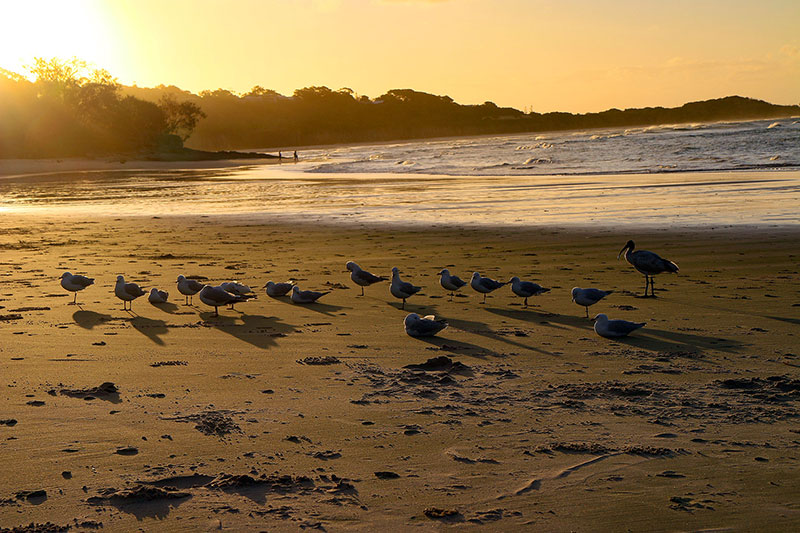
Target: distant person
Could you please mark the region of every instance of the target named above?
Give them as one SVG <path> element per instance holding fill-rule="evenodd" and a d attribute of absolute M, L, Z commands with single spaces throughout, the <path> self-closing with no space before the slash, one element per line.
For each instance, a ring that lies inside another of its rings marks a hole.
<path fill-rule="evenodd" d="M 282 153 L 283 152 L 279 151 L 279 160 L 282 159 Z"/>
<path fill-rule="evenodd" d="M 295 149 L 293 156 L 293 158 L 295 162 L 298 161 L 298 155 L 296 150 Z"/>

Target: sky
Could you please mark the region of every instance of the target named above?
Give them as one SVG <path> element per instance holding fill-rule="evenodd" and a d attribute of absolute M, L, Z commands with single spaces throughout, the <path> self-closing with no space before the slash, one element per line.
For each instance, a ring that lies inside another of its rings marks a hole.
<path fill-rule="evenodd" d="M 800 104 L 800 0 L 177 0 L 0 0 L 0 67 L 21 73 L 34 57 L 77 57 L 111 72 L 122 83 L 143 86 L 174 85 L 193 92 L 220 87 L 242 93 L 257 85 L 289 95 L 297 88 L 315 85 L 350 89 L 374 98 L 396 87 L 448 95 L 461 104 L 491 102 L 524 110 L 583 112 L 650 106 L 677 106 L 687 102 L 738 94 L 782 104 Z"/>

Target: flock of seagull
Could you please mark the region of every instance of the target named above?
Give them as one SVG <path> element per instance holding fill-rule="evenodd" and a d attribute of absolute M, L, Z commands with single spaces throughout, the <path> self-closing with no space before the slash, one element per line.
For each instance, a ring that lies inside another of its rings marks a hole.
<path fill-rule="evenodd" d="M 256 296 L 249 286 L 234 281 L 224 282 L 217 286 L 209 285 L 181 275 L 177 277 L 177 289 L 185 298 L 185 305 L 191 305 L 193 296 L 197 295 L 203 303 L 215 309 L 215 316 L 219 316 L 219 307 L 229 306 L 232 310 L 235 304 L 244 302 Z M 625 259 L 646 278 L 645 297 L 654 297 L 654 276 L 661 273 L 677 273 L 679 269 L 675 263 L 646 250 L 635 250 L 635 243 L 630 239 L 618 254 L 618 260 L 625 252 Z M 528 307 L 528 298 L 542 294 L 551 290 L 536 283 L 522 280 L 515 275 L 507 282 L 498 281 L 474 272 L 469 283 L 470 287 L 483 296 L 483 304 L 488 294 L 510 283 L 512 294 L 524 299 L 523 307 Z M 130 310 L 133 300 L 148 294 L 148 301 L 155 305 L 167 303 L 169 295 L 166 291 L 152 288 L 149 293 L 136 284 L 126 282 L 123 276 L 118 275 L 114 290 L 115 296 L 122 301 L 124 310 Z M 294 283 L 269 281 L 264 287 L 268 296 L 275 298 L 283 297 L 290 293 L 290 300 L 296 304 L 312 304 L 328 293 L 301 289 Z M 432 315 L 422 317 L 413 312 L 404 318 L 405 333 L 413 337 L 427 337 L 435 335 L 448 326 L 446 321 L 437 319 Z M 604 313 L 594 316 L 594 330 L 598 335 L 608 338 L 624 337 L 646 324 L 608 318 Z M 576 287 L 571 290 L 572 302 L 585 307 L 587 319 L 588 308 L 597 303 L 614 291 Z M 367 272 L 352 260 L 345 265 L 353 282 L 361 288 L 361 296 L 365 295 L 364 288 L 390 279 Z M 402 310 L 407 300 L 423 288 L 401 280 L 398 267 L 393 267 L 389 292 L 395 297 L 402 300 Z M 64 272 L 61 277 L 61 287 L 75 294 L 73 304 L 77 304 L 77 293 L 94 284 L 94 278 Z M 439 271 L 440 285 L 449 293 L 451 301 L 456 292 L 469 284 L 446 269 Z"/>

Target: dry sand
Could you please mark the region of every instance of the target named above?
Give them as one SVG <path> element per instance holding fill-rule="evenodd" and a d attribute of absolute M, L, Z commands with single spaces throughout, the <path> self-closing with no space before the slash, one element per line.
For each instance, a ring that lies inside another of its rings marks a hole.
<path fill-rule="evenodd" d="M 665 231 L 649 234 L 539 230 L 470 229 L 459 232 L 247 224 L 224 218 L 58 218 L 2 217 L 0 292 L 0 528 L 47 522 L 71 531 L 338 530 L 440 530 L 458 527 L 512 531 L 688 530 L 791 531 L 800 525 L 798 333 L 800 320 L 798 231 Z M 304 288 L 332 290 L 317 305 L 299 306 L 263 295 L 215 318 L 205 305 L 185 306 L 173 283 L 179 273 L 222 281 L 235 278 L 258 288 L 268 280 L 295 280 Z M 474 270 L 504 280 L 515 274 L 553 288 L 527 309 L 503 287 L 484 304 L 468 287 L 450 303 L 435 276 L 443 266 L 465 278 Z M 649 323 L 625 341 L 598 338 L 568 293 L 576 284 L 617 291 L 590 311 Z M 657 299 L 641 299 L 644 279 L 615 255 L 628 238 L 680 264 L 681 275 L 656 278 Z M 362 299 L 343 266 L 349 258 L 378 274 L 398 265 L 404 278 L 426 288 L 401 311 L 385 283 L 369 287 Z M 172 303 L 156 308 L 140 297 L 129 314 L 111 292 L 117 273 L 144 286 L 169 290 Z M 403 332 L 402 319 L 409 311 L 446 317 L 451 326 L 433 340 L 412 339 Z M 95 276 L 96 284 L 79 294 L 77 307 L 58 283 L 63 270 Z M 430 370 L 403 367 L 447 356 Z"/>

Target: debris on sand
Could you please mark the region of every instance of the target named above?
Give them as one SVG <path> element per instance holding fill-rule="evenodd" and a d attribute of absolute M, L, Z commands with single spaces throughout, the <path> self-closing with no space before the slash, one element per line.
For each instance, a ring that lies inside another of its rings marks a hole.
<path fill-rule="evenodd" d="M 13 419 L 0 419 L 0 426 L 4 426 L 3 425 L 11 427 L 17 424 L 17 420 L 12 418 Z"/>
<path fill-rule="evenodd" d="M 72 527 L 69 525 L 58 525 L 50 522 L 44 523 L 31 523 L 27 525 L 10 528 L 0 528 L 0 533 L 65 533 Z"/>
<path fill-rule="evenodd" d="M 287 493 L 301 491 L 310 489 L 314 487 L 314 483 L 312 479 L 306 476 L 294 476 L 286 474 L 282 475 L 272 474 L 268 475 L 264 474 L 254 477 L 246 474 L 236 475 L 221 473 L 203 486 L 210 489 L 233 490 L 244 487 L 260 486 L 268 492 Z"/>
<path fill-rule="evenodd" d="M 150 364 L 151 367 L 174 366 L 184 366 L 188 365 L 188 362 L 179 360 L 169 360 L 167 361 L 158 361 Z"/>
<path fill-rule="evenodd" d="M 430 519 L 434 520 L 451 521 L 449 522 L 463 521 L 464 517 L 461 513 L 454 509 L 443 509 L 435 507 L 429 507 L 424 510 L 424 515 Z"/>
<path fill-rule="evenodd" d="M 313 365 L 327 365 L 338 364 L 342 362 L 336 357 L 332 356 L 310 356 L 296 361 L 298 364 Z"/>
<path fill-rule="evenodd" d="M 400 478 L 400 475 L 394 472 L 388 471 L 377 471 L 373 473 L 378 479 L 387 480 Z"/>
<path fill-rule="evenodd" d="M 208 411 L 201 413 L 165 419 L 183 422 L 196 422 L 195 429 L 206 435 L 212 436 L 216 436 L 221 438 L 232 433 L 242 433 L 241 429 L 228 414 L 222 411 Z"/>
<path fill-rule="evenodd" d="M 654 457 L 670 457 L 690 453 L 682 448 L 674 449 L 659 447 L 636 445 L 617 447 L 595 442 L 557 442 L 549 444 L 537 446 L 531 451 L 537 453 L 544 453 L 551 454 L 556 452 L 567 453 L 599 455 L 618 454 L 624 454 Z M 525 455 L 532 455 L 532 452 L 525 451 Z"/>
<path fill-rule="evenodd" d="M 415 370 L 434 371 L 439 371 L 456 373 L 461 372 L 470 372 L 472 368 L 460 362 L 455 362 L 447 356 L 438 356 L 428 359 L 425 363 L 417 364 L 412 364 L 404 366 L 403 368 Z"/>
<path fill-rule="evenodd" d="M 192 497 L 190 493 L 178 490 L 171 487 L 160 487 L 141 485 L 136 485 L 135 487 L 127 489 L 115 489 L 113 488 L 101 489 L 98 496 L 88 497 L 87 502 L 91 504 L 120 503 L 135 503 L 158 500 L 169 499 L 180 499 Z"/>
<path fill-rule="evenodd" d="M 105 382 L 100 385 L 95 387 L 80 389 L 74 389 L 62 388 L 57 390 L 53 389 L 47 392 L 53 396 L 60 394 L 66 396 L 75 398 L 90 399 L 98 398 L 105 399 L 118 398 L 119 390 L 113 382 Z"/>

